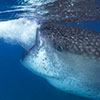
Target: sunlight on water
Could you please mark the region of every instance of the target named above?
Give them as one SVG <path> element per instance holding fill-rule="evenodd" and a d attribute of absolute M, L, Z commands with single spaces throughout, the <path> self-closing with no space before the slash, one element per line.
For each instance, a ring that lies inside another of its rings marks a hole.
<path fill-rule="evenodd" d="M 32 13 L 35 9 L 36 8 L 32 8 L 31 9 L 32 5 L 26 4 L 27 5 L 22 5 L 21 7 L 21 5 L 9 7 L 13 9 L 10 10 L 0 11 L 0 14 L 7 14 L 11 13 L 11 17 L 13 17 L 12 15 L 16 13 L 16 15 L 14 19 L 13 21 L 13 19 L 6 21 L 1 21 L 0 24 L 0 38 L 3 38 L 5 42 L 13 44 L 17 44 L 16 43 L 27 49 L 32 47 L 35 43 L 35 41 L 36 31 L 39 26 L 35 19 L 33 18 L 35 20 L 29 20 L 28 17 L 31 16 L 32 16 Z M 23 4 L 27 2 L 28 3 L 32 2 L 28 0 L 28 2 L 26 1 L 21 2 L 23 3 Z M 25 13 L 17 13 L 18 11 L 20 12 L 24 11 Z M 31 13 L 26 14 L 26 12 L 26 11 L 31 12 Z M 25 14 L 29 16 L 26 17 Z M 1 18 L 0 20 L 2 20 Z M 34 16 L 34 13 L 33 15 Z"/>
<path fill-rule="evenodd" d="M 1 22 L 0 23 L 0 38 L 3 38 L 5 42 L 13 44 L 16 44 L 17 43 L 26 48 L 28 47 L 28 48 L 34 45 L 35 43 L 36 30 L 38 26 L 36 22 L 35 21 L 31 21 L 24 18 L 19 18 L 21 19 L 12 20 Z"/>

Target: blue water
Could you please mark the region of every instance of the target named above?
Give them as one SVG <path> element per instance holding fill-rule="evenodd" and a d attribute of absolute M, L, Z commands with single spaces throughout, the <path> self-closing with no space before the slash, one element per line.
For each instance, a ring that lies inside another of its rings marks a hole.
<path fill-rule="evenodd" d="M 90 100 L 85 98 L 84 98 L 70 94 L 68 94 L 56 89 L 50 85 L 48 84 L 46 80 L 32 73 L 21 65 L 20 61 L 21 57 L 23 57 L 25 50 L 20 46 L 16 44 L 17 45 L 12 45 L 5 43 L 1 38 L 0 41 L 0 100 Z M 20 3 L 15 0 L 0 0 L 0 10 L 4 10 L 11 9 L 11 6 L 16 5 L 20 5 L 21 3 L 20 1 Z M 0 14 L 0 20 L 7 20 L 14 19 L 16 14 L 17 13 L 13 13 L 13 16 L 12 13 L 3 13 L 5 14 Z M 88 28 L 93 29 L 99 31 L 99 27 L 96 27 L 99 25 L 96 24 L 92 24 L 92 28 L 90 27 Z M 88 24 L 86 28 L 89 26 Z M 19 13 L 21 12 L 16 12 Z M 81 26 L 83 27 L 82 24 Z"/>

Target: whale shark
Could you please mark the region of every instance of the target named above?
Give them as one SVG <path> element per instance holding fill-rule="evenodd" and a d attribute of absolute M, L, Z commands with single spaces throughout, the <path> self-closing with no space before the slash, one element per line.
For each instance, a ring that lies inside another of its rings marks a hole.
<path fill-rule="evenodd" d="M 95 21 L 100 21 L 100 4 L 99 0 L 37 0 L 31 0 L 26 8 L 23 5 L 22 9 L 24 12 L 24 8 L 30 10 L 29 14 L 28 11 L 22 14 L 23 15 L 18 15 L 19 19 L 15 19 L 13 20 L 0 22 L 0 38 L 3 38 L 5 41 L 10 42 L 15 42 L 21 45 L 26 51 L 25 56 L 21 59 L 21 63 L 28 69 L 34 73 L 42 77 L 48 81 L 51 85 L 67 93 L 70 93 L 84 97 L 90 98 L 96 100 L 100 100 L 100 33 L 99 31 L 91 30 L 87 28 L 83 28 L 78 26 L 72 25 L 72 23 L 77 23 Z M 66 23 L 68 22 L 70 24 L 65 25 L 61 23 Z M 30 6 L 31 5 L 29 4 L 33 2 L 34 3 Z M 9 29 L 9 26 L 13 26 L 11 27 Z"/>
<path fill-rule="evenodd" d="M 34 73 L 46 79 L 52 86 L 68 93 L 70 93 L 78 95 L 96 100 L 100 100 L 100 78 L 99 80 L 100 74 L 100 32 L 95 31 L 80 27 L 74 26 L 70 24 L 66 25 L 60 24 L 63 22 L 75 22 L 79 23 L 82 22 L 95 21 L 99 21 L 100 19 L 100 5 L 97 0 L 56 0 L 56 1 L 45 4 L 40 6 L 38 9 L 42 11 L 43 10 L 48 12 L 44 13 L 43 12 L 41 19 L 38 21 L 41 21 L 38 33 L 36 45 L 32 47 L 22 60 L 23 65 Z"/>

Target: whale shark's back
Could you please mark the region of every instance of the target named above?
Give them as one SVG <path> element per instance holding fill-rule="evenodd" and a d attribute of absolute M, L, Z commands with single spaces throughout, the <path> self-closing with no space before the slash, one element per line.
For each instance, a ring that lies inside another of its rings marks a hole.
<path fill-rule="evenodd" d="M 92 21 L 96 21 L 100 20 L 100 1 L 98 0 L 55 0 L 55 2 L 48 3 L 42 6 L 42 8 L 45 12 L 46 11 L 48 12 L 44 14 L 43 17 L 45 17 L 46 20 L 55 20 L 61 22 L 83 22 Z"/>

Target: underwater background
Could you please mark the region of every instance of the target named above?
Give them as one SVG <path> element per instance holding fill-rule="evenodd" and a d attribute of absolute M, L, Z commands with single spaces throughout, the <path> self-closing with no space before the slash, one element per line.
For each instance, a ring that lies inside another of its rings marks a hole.
<path fill-rule="evenodd" d="M 6 44 L 2 38 L 0 40 L 0 100 L 90 100 L 86 98 L 85 98 L 70 94 L 65 93 L 59 90 L 58 90 L 50 85 L 46 80 L 34 74 L 21 65 L 20 60 L 20 58 L 22 58 L 24 54 L 25 50 L 19 45 L 18 44 L 14 45 L 13 44 L 11 45 L 7 43 Z M 1 13 L 1 12 L 14 9 L 13 6 L 24 5 L 22 4 L 27 3 L 27 1 L 7 0 L 0 0 L 0 21 L 7 21 L 12 19 L 16 19 L 19 17 L 15 15 L 19 13 L 28 12 L 26 11 L 20 11 L 7 12 Z M 87 24 L 86 22 L 84 26 L 84 23 L 78 24 L 81 26 L 79 27 L 84 27 L 93 30 L 100 31 L 100 22 L 96 22 L 92 23 L 93 22 L 88 22 Z M 65 22 L 64 24 L 66 25 Z"/>

